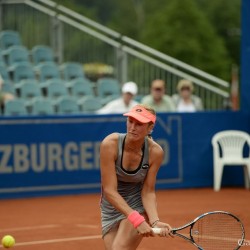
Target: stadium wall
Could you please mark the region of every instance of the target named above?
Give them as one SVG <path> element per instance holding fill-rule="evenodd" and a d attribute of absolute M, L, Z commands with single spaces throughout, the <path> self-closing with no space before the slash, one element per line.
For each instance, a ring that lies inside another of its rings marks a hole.
<path fill-rule="evenodd" d="M 80 116 L 21 117 L 9 118 L 0 117 L 0 198 L 11 198 L 52 195 L 100 192 L 99 147 L 101 140 L 110 133 L 115 132 L 126 133 L 125 117 L 119 115 L 86 115 Z M 213 160 L 211 138 L 216 132 L 227 129 L 237 129 L 250 132 L 250 114 L 243 112 L 224 112 L 205 112 L 189 114 L 171 113 L 164 113 L 158 114 L 157 124 L 153 132 L 153 137 L 164 148 L 165 156 L 163 164 L 158 175 L 157 189 L 180 188 L 213 187 Z M 225 168 L 223 179 L 223 186 L 243 186 L 243 169 L 236 167 Z"/>
<path fill-rule="evenodd" d="M 240 73 L 241 79 L 240 93 L 241 101 L 241 111 L 249 113 L 250 111 L 250 69 L 249 71 L 250 63 L 250 34 L 249 30 L 250 24 L 250 1 L 248 0 L 242 0 L 241 15 L 241 75 Z"/>

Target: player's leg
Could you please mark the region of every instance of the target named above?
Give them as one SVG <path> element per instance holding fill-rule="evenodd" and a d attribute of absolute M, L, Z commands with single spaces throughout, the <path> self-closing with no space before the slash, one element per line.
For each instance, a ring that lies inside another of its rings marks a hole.
<path fill-rule="evenodd" d="M 113 241 L 112 248 L 110 249 L 115 250 L 135 250 L 138 246 L 142 240 L 143 237 L 137 233 L 137 232 L 132 225 L 127 219 L 123 219 L 120 224 L 117 232 Z"/>
<path fill-rule="evenodd" d="M 112 250 L 112 246 L 117 233 L 117 229 L 115 230 L 110 231 L 104 236 L 103 241 L 104 239 L 105 250 Z"/>

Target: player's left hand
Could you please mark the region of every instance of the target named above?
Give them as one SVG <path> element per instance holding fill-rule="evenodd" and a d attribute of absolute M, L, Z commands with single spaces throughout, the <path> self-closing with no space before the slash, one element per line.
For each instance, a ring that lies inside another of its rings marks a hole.
<path fill-rule="evenodd" d="M 172 227 L 168 224 L 160 221 L 154 226 L 157 228 L 161 228 L 161 233 L 158 235 L 161 237 L 167 237 L 169 236 L 174 237 L 172 233 L 171 234 Z"/>

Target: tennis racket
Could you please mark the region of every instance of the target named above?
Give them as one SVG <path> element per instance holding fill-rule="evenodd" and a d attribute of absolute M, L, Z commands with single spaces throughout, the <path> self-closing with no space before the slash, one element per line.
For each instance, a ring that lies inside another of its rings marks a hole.
<path fill-rule="evenodd" d="M 191 243 L 195 246 L 200 250 L 236 250 L 240 248 L 243 244 L 245 236 L 244 226 L 238 217 L 228 212 L 220 211 L 214 211 L 212 212 L 208 212 L 201 215 L 196 218 L 191 222 L 181 227 L 171 229 L 172 234 L 180 237 L 186 240 Z M 161 230 L 160 228 L 151 228 L 155 234 L 160 234 Z"/>

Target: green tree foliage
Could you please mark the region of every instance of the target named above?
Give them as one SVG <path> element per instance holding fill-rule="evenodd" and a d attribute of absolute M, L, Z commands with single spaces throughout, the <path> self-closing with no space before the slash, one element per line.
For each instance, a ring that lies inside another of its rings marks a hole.
<path fill-rule="evenodd" d="M 106 25 L 124 35 L 126 35 L 130 37 L 135 39 L 136 38 L 138 34 L 138 30 L 140 25 L 140 21 L 138 19 L 138 14 L 136 9 L 135 9 L 132 1 L 116 1 L 118 2 L 114 2 L 115 10 L 116 11 L 110 12 L 110 19 L 108 23 L 106 23 Z"/>
<path fill-rule="evenodd" d="M 213 1 L 201 0 L 197 0 L 198 4 L 200 7 L 201 11 L 203 11 L 215 29 L 217 33 L 223 40 L 226 46 L 228 52 L 234 64 L 240 65 L 240 46 L 241 24 L 241 0 L 219 0 Z"/>
<path fill-rule="evenodd" d="M 143 32 L 143 41 L 149 45 L 163 52 L 189 64 L 215 75 L 226 79 L 230 70 L 229 64 L 230 60 L 222 39 L 217 35 L 215 30 L 206 17 L 199 11 L 198 7 L 193 0 L 173 0 L 168 2 L 168 4 L 162 8 L 149 19 Z"/>
<path fill-rule="evenodd" d="M 85 0 L 84 1 L 74 0 L 52 0 L 55 2 L 59 5 L 65 6 L 65 7 L 70 9 L 87 17 L 97 21 L 99 20 L 98 13 L 99 6 L 95 5 L 95 7 L 93 8 L 87 3 L 90 2 L 90 1 L 94 3 L 98 0 L 91 1 Z"/>
<path fill-rule="evenodd" d="M 217 76 L 229 81 L 232 62 L 239 65 L 240 57 L 240 0 L 156 0 L 130 0 L 126 1 L 118 0 L 55 0 L 60 4 L 64 5 L 96 21 L 113 29 L 122 34 L 147 44 L 152 47 L 169 55 Z"/>

